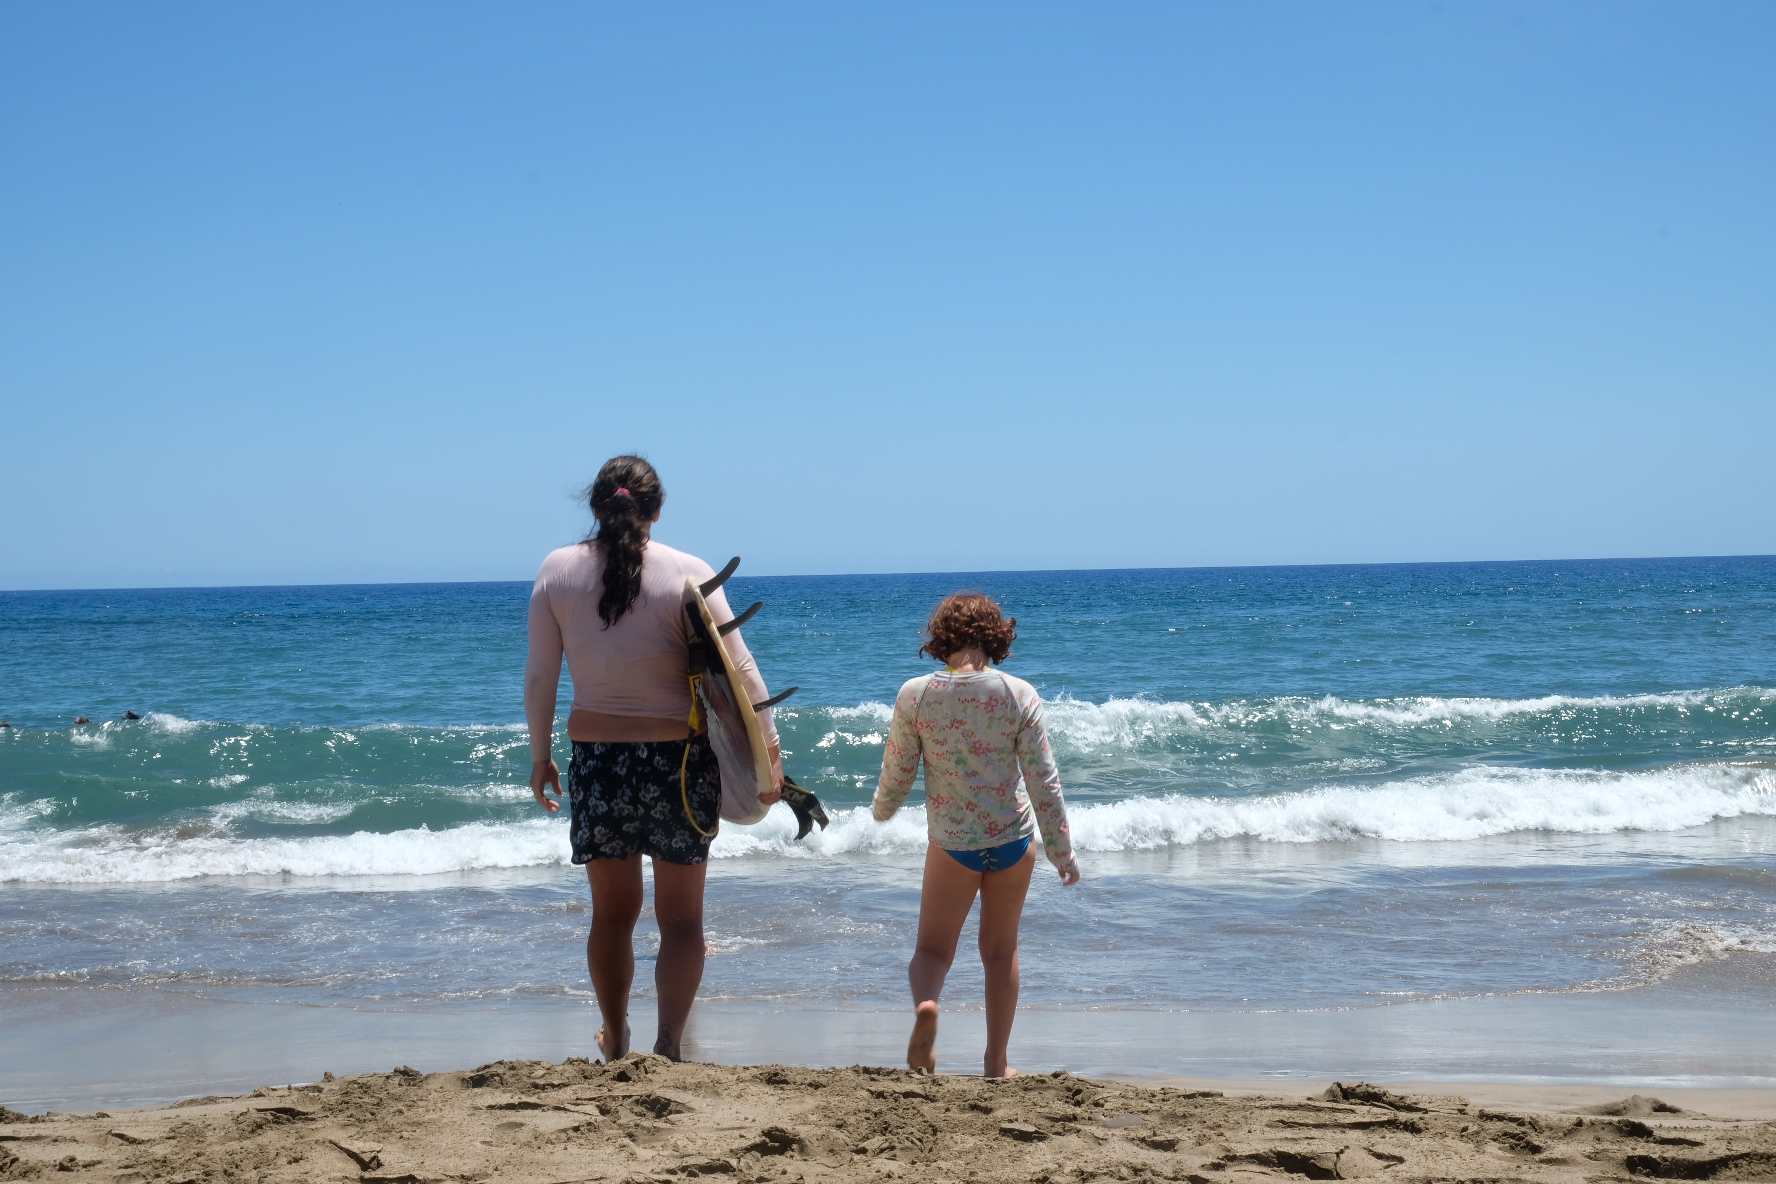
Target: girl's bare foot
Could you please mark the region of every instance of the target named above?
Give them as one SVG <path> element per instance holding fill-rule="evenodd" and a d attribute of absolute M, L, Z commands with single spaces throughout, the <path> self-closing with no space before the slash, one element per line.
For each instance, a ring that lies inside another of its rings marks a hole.
<path fill-rule="evenodd" d="M 909 1068 L 930 1073 L 935 1073 L 935 1042 L 938 1028 L 939 1008 L 935 1001 L 928 1000 L 917 1005 L 915 1013 L 915 1022 L 907 1050 L 907 1061 Z"/>
<path fill-rule="evenodd" d="M 986 1066 L 984 1076 L 989 1079 L 1007 1079 L 1017 1077 L 1019 1071 L 1002 1063 L 997 1067 L 998 1071 L 994 1072 L 994 1067 L 990 1065 Z"/>
<path fill-rule="evenodd" d="M 627 1054 L 629 1050 L 630 1032 L 629 1026 L 626 1022 L 623 1027 L 622 1036 L 620 1045 L 614 1045 L 608 1040 L 606 1027 L 601 1027 L 596 1036 L 596 1041 L 605 1064 L 612 1063 Z"/>

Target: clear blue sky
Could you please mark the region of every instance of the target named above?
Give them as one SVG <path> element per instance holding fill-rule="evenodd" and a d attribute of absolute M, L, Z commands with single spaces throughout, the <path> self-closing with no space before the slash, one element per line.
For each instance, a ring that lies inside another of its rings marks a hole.
<path fill-rule="evenodd" d="M 1754 2 L 1190 3 L 304 3 L 12 3 L 0 17 L 0 588 L 529 578 L 546 549 L 579 538 L 588 520 L 570 494 L 614 451 L 647 452 L 670 489 L 661 538 L 716 560 L 741 552 L 752 574 L 1776 553 L 1776 3 Z"/>

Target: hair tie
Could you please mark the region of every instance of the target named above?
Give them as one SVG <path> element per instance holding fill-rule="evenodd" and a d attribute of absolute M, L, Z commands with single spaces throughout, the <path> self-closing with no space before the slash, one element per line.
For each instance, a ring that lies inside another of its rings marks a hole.
<path fill-rule="evenodd" d="M 619 487 L 615 492 L 614 496 L 631 496 L 631 491 L 625 487 Z"/>

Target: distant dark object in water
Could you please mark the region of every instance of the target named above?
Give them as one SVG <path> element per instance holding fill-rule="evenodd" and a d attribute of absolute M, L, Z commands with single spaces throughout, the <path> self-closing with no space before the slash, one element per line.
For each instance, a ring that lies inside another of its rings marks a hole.
<path fill-rule="evenodd" d="M 14 725 L 10 725 L 10 721 L 4 720 L 0 720 L 0 728 L 10 728 Z"/>
<path fill-rule="evenodd" d="M 75 726 L 87 724 L 91 722 L 89 718 L 84 716 L 79 716 L 74 722 Z"/>
<path fill-rule="evenodd" d="M 797 840 L 804 839 L 816 823 L 824 830 L 830 822 L 817 796 L 801 787 L 786 774 L 783 778 L 782 799 L 793 811 L 798 821 Z"/>
<path fill-rule="evenodd" d="M 123 714 L 122 719 L 131 721 L 136 720 L 140 720 L 142 717 L 137 713 L 132 710 L 128 710 Z"/>

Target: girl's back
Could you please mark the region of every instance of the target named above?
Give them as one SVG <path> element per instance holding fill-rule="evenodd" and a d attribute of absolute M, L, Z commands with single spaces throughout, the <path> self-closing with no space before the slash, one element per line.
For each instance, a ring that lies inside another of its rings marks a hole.
<path fill-rule="evenodd" d="M 966 673 L 949 669 L 909 680 L 900 690 L 885 747 L 882 776 L 875 796 L 874 813 L 878 819 L 892 814 L 905 801 L 924 759 L 929 837 L 937 846 L 950 851 L 984 851 L 1041 831 L 1045 857 L 1064 874 L 1075 869 L 1059 774 L 1044 726 L 1042 700 L 1030 684 L 995 668 Z"/>
<path fill-rule="evenodd" d="M 998 670 L 963 673 L 947 670 L 909 680 L 900 691 L 886 747 L 881 787 L 885 797 L 897 804 L 906 797 L 923 757 L 930 838 L 948 850 L 973 850 L 989 848 L 1033 833 L 1031 792 L 1041 800 L 1058 800 L 1060 781 L 1043 725 L 1041 700 L 1030 684 Z"/>

